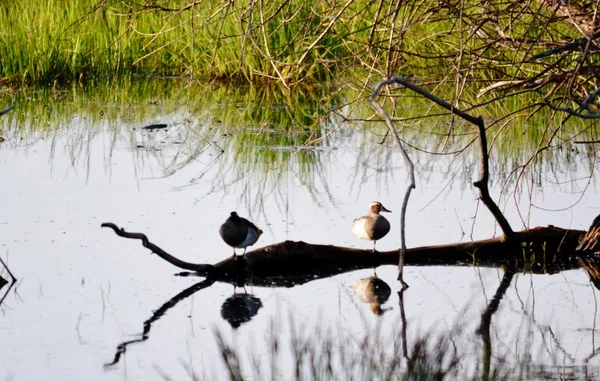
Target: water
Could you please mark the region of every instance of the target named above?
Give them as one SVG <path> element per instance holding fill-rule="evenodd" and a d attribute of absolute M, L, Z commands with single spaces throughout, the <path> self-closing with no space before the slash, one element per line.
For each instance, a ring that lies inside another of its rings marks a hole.
<path fill-rule="evenodd" d="M 110 221 L 130 231 L 145 233 L 151 241 L 178 258 L 195 263 L 216 263 L 231 255 L 231 249 L 218 237 L 218 227 L 234 209 L 265 230 L 255 248 L 287 240 L 370 249 L 372 243 L 355 238 L 348 227 L 352 219 L 365 214 L 370 201 L 379 200 L 391 211 L 392 232 L 377 244 L 379 251 L 399 248 L 399 217 L 406 178 L 402 159 L 390 139 L 378 145 L 384 133 L 380 127 L 348 122 L 314 149 L 297 149 L 304 133 L 279 134 L 277 126 L 242 125 L 213 116 L 218 108 L 235 114 L 232 104 L 206 103 L 202 112 L 185 102 L 168 103 L 147 114 L 130 114 L 117 119 L 93 117 L 79 110 L 64 111 L 62 123 L 52 118 L 0 119 L 0 133 L 6 140 L 0 144 L 0 254 L 18 280 L 2 304 L 0 332 L 0 380 L 222 379 L 227 375 L 216 337 L 240 352 L 245 378 L 292 378 L 294 371 L 290 348 L 298 336 L 316 345 L 329 338 L 354 354 L 380 347 L 389 356 L 398 352 L 401 326 L 396 268 L 389 266 L 377 268 L 377 275 L 391 287 L 391 294 L 378 317 L 355 293 L 351 284 L 373 275 L 373 270 L 359 270 L 289 288 L 245 287 L 250 296 L 232 307 L 250 304 L 251 312 L 235 330 L 221 315 L 223 303 L 235 293 L 231 284 L 215 283 L 188 296 L 156 316 L 165 303 L 203 278 L 173 276 L 181 271 L 145 249 L 139 241 L 121 238 L 99 224 Z M 582 269 L 552 275 L 516 274 L 492 319 L 492 366 L 504 357 L 512 370 L 524 362 L 549 366 L 552 372 L 598 374 L 597 292 Z M 482 342 L 475 330 L 503 275 L 502 269 L 446 266 L 405 268 L 405 279 L 411 286 L 404 294 L 408 349 L 426 333 L 451 336 L 463 357 L 462 370 L 481 369 Z M 477 178 L 476 151 L 468 151 L 462 156 L 433 156 L 411 151 L 417 167 L 417 188 L 411 196 L 407 220 L 408 247 L 487 238 L 500 233 L 469 183 Z M 590 157 L 582 153 L 569 161 L 577 170 L 562 165 L 528 174 L 525 190 L 502 198 L 501 206 L 515 229 L 522 229 L 516 203 L 529 226 L 550 225 L 586 230 L 599 211 L 597 175 L 588 181 Z M 493 178 L 492 195 L 497 199 L 505 172 L 498 166 Z M 111 365 L 121 343 L 142 339 L 147 319 L 145 340 L 130 344 L 117 363 Z M 148 132 L 142 126 L 166 122 L 169 128 Z M 273 338 L 280 340 L 278 355 L 272 358 Z M 336 127 L 333 116 L 319 137 Z M 353 369 L 356 378 L 371 378 L 360 371 Z M 24 100 L 13 113 L 28 107 Z M 272 112 L 286 112 L 286 107 L 272 108 Z"/>

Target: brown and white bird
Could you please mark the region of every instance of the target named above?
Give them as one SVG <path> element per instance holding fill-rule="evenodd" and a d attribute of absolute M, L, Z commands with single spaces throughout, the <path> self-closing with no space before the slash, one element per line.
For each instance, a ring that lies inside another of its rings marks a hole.
<path fill-rule="evenodd" d="M 243 255 L 245 255 L 247 247 L 256 243 L 263 231 L 251 222 L 244 218 L 239 217 L 236 212 L 231 212 L 230 217 L 220 226 L 219 233 L 225 242 L 234 249 L 234 258 L 236 255 L 235 248 L 244 248 L 244 252 Z"/>
<path fill-rule="evenodd" d="M 376 201 L 369 204 L 369 215 L 358 218 L 353 221 L 351 228 L 356 236 L 361 239 L 374 241 L 373 252 L 376 252 L 376 241 L 384 237 L 390 231 L 390 224 L 388 220 L 379 214 L 381 212 L 392 212 L 386 209 L 380 202 Z"/>
<path fill-rule="evenodd" d="M 363 278 L 351 285 L 353 289 L 363 302 L 369 303 L 371 312 L 375 315 L 382 315 L 386 310 L 382 309 L 381 307 L 389 298 L 391 294 L 391 289 L 388 284 L 376 276 Z"/>

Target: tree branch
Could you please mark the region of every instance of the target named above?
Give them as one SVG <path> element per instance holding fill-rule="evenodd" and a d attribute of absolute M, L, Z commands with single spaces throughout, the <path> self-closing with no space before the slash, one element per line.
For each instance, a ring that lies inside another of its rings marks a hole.
<path fill-rule="evenodd" d="M 142 233 L 130 233 L 112 223 L 102 223 L 100 227 L 106 227 L 110 228 L 119 236 L 132 239 L 140 239 L 143 246 L 151 250 L 153 254 L 156 254 L 168 262 L 178 267 L 196 272 L 201 276 L 215 275 L 216 270 L 214 265 L 206 264 L 195 264 L 183 261 L 173 256 L 148 240 L 147 236 Z"/>
<path fill-rule="evenodd" d="M 479 134 L 481 156 L 480 161 L 480 179 L 474 182 L 474 186 L 479 189 L 479 197 L 490 211 L 496 220 L 503 232 L 506 238 L 512 237 L 514 232 L 504 215 L 489 194 L 488 182 L 489 180 L 489 158 L 485 126 L 482 118 L 473 116 L 455 107 L 449 103 L 435 96 L 400 76 L 394 76 L 381 83 L 378 88 L 383 84 L 397 83 L 402 85 L 422 96 L 430 100 L 468 122 L 477 126 Z"/>
<path fill-rule="evenodd" d="M 410 158 L 404 148 L 396 130 L 388 114 L 383 108 L 375 99 L 382 87 L 395 83 L 394 77 L 387 80 L 381 81 L 373 91 L 370 97 L 370 102 L 372 105 L 383 117 L 396 145 L 400 151 L 408 168 L 408 171 L 410 182 L 405 192 L 401 214 L 401 250 L 398 263 L 398 281 L 399 279 L 405 288 L 409 286 L 403 281 L 403 260 L 406 252 L 405 221 L 406 211 L 408 202 L 412 189 L 416 189 L 414 171 L 414 166 Z"/>

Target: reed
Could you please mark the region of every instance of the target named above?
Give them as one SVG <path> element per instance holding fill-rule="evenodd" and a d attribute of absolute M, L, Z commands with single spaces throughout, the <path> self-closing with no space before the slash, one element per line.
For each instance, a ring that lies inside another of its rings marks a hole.
<path fill-rule="evenodd" d="M 238 83 L 257 83 L 276 82 L 288 88 L 300 83 L 324 83 L 336 78 L 360 78 L 365 83 L 392 74 L 412 74 L 433 83 L 452 85 L 456 90 L 453 98 L 460 99 L 466 90 L 479 89 L 488 81 L 522 78 L 547 67 L 544 63 L 528 62 L 529 55 L 547 49 L 548 41 L 579 37 L 576 29 L 552 18 L 550 11 L 531 5 L 507 4 L 501 1 L 483 2 L 475 0 L 463 2 L 461 6 L 426 0 L 399 3 L 392 1 L 343 0 L 327 1 L 278 0 L 266 2 L 259 0 L 222 2 L 218 1 L 186 2 L 171 0 L 137 2 L 126 0 L 89 1 L 44 0 L 35 3 L 19 1 L 7 2 L 0 6 L 0 77 L 5 81 L 45 84 L 96 77 L 101 78 L 130 74 L 153 76 L 189 76 L 205 80 L 219 80 Z M 577 67 L 578 63 L 572 57 L 558 67 L 562 70 Z"/>

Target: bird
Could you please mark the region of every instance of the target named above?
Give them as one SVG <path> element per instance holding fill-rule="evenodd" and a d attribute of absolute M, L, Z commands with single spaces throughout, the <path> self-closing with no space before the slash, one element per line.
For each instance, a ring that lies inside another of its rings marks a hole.
<path fill-rule="evenodd" d="M 224 223 L 220 226 L 219 233 L 226 244 L 232 247 L 234 252 L 232 257 L 236 257 L 236 248 L 244 248 L 244 252 L 243 255 L 245 255 L 247 247 L 256 243 L 263 231 L 251 222 L 244 218 L 238 216 L 238 215 L 234 210 Z"/>
<path fill-rule="evenodd" d="M 376 252 L 376 241 L 384 237 L 390 231 L 390 224 L 388 220 L 379 214 L 381 212 L 392 212 L 386 208 L 378 201 L 374 201 L 369 206 L 369 215 L 358 218 L 353 221 L 351 228 L 356 236 L 361 239 L 373 241 L 373 252 Z"/>
<path fill-rule="evenodd" d="M 388 284 L 376 276 L 369 277 L 361 279 L 352 284 L 353 289 L 363 302 L 369 303 L 371 312 L 375 315 L 381 315 L 386 311 L 380 307 L 389 299 L 391 293 L 391 289 Z"/>

